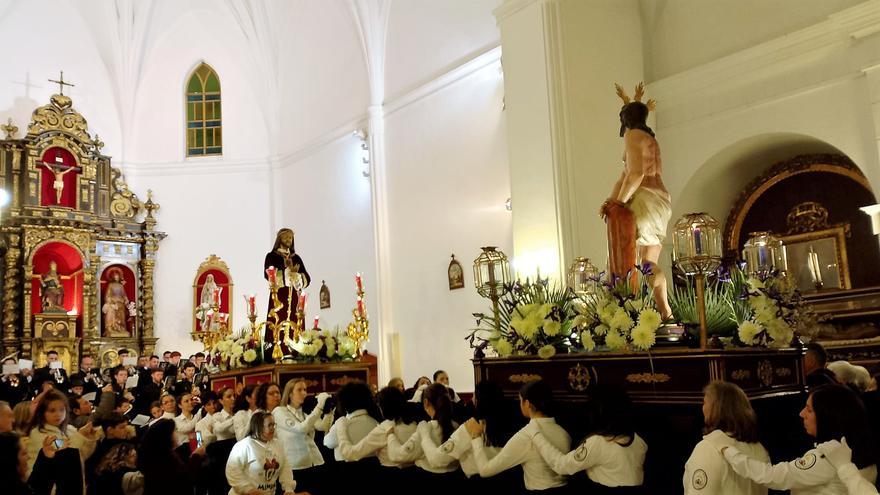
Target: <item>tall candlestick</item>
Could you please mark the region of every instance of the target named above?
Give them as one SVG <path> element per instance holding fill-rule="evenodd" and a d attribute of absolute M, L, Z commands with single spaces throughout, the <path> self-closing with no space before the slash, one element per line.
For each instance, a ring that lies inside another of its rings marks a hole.
<path fill-rule="evenodd" d="M 362 297 L 358 297 L 357 302 L 358 314 L 362 319 L 364 315 L 365 314 L 364 309 L 364 305 Z"/>
<path fill-rule="evenodd" d="M 360 272 L 357 272 L 356 275 L 356 284 L 358 291 L 362 291 L 362 276 Z"/>

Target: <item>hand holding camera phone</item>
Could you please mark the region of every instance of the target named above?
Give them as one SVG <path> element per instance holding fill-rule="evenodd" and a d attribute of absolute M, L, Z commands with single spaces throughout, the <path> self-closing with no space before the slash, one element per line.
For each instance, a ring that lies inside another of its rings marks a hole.
<path fill-rule="evenodd" d="M 56 438 L 53 442 L 54 447 L 57 451 L 62 449 L 64 444 L 63 439 L 59 438 Z"/>
<path fill-rule="evenodd" d="M 200 431 L 196 431 L 196 437 L 197 447 L 202 447 L 203 443 L 202 432 Z"/>

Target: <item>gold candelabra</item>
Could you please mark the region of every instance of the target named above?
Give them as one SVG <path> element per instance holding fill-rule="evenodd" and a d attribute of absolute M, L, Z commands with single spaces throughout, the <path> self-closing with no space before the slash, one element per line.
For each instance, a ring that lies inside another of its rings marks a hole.
<path fill-rule="evenodd" d="M 358 355 L 362 355 L 362 344 L 368 340 L 369 336 L 369 322 L 366 311 L 364 296 L 365 295 L 362 284 L 360 274 L 357 277 L 357 302 L 356 307 L 352 310 L 353 320 L 348 326 L 347 333 L 348 337 L 354 341 L 358 350 Z"/>

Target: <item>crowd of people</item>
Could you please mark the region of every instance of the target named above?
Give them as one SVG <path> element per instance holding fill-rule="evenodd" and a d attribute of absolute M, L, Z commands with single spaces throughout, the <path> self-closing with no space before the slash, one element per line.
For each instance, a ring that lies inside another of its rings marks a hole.
<path fill-rule="evenodd" d="M 156 355 L 138 362 L 135 371 L 119 365 L 105 374 L 91 367 L 91 358 L 83 358 L 79 372 L 67 379 L 51 364 L 30 374 L 4 374 L 0 383 L 0 480 L 5 494 L 133 495 L 166 493 L 267 495 L 300 493 L 333 494 L 414 489 L 426 494 L 475 493 L 644 493 L 644 467 L 649 445 L 638 433 L 632 404 L 625 390 L 595 384 L 586 408 L 587 435 L 573 442 L 569 432 L 554 420 L 554 396 L 545 381 L 528 381 L 519 392 L 517 412 L 496 383 L 478 382 L 471 400 L 463 401 L 451 387 L 446 372 L 419 378 L 410 389 L 397 377 L 376 393 L 364 382 L 350 381 L 333 394 L 310 394 L 305 379 L 210 392 L 202 381 L 200 356 L 194 355 L 181 366 L 178 352 L 161 361 Z M 704 434 L 684 466 L 682 486 L 685 493 L 764 494 L 769 490 L 790 490 L 792 494 L 876 494 L 876 381 L 841 364 L 827 363 L 820 346 L 812 346 L 805 361 L 811 386 L 799 419 L 816 446 L 794 460 L 774 464 L 759 438 L 757 416 L 744 391 L 730 382 L 712 382 L 705 386 L 703 404 Z"/>

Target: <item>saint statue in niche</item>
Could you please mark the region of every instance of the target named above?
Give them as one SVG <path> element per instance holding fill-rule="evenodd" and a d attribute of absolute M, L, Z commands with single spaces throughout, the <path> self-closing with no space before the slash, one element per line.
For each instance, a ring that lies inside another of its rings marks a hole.
<path fill-rule="evenodd" d="M 278 297 L 282 307 L 278 312 L 279 321 L 287 319 L 289 306 L 296 308 L 300 292 L 310 284 L 310 277 L 300 256 L 295 253 L 294 240 L 294 231 L 288 228 L 284 228 L 278 231 L 271 253 L 267 253 L 264 264 L 264 276 L 268 281 L 268 275 L 265 270 L 272 266 L 277 270 L 276 282 L 278 286 Z M 271 294 L 268 303 L 268 309 L 270 313 L 273 305 Z M 268 340 L 271 341 L 271 334 Z"/>
<path fill-rule="evenodd" d="M 607 222 L 620 216 L 622 209 L 626 209 L 634 217 L 636 228 L 636 245 L 639 262 L 650 270 L 648 281 L 653 293 L 656 309 L 664 320 L 673 317 L 666 290 L 667 284 L 664 274 L 657 264 L 671 213 L 671 198 L 661 179 L 662 165 L 659 146 L 653 131 L 646 123 L 648 115 L 655 105 L 654 99 L 642 104 L 641 99 L 644 94 L 644 83 L 637 85 L 632 102 L 621 86 L 616 85 L 618 95 L 624 104 L 620 111 L 620 136 L 624 138 L 623 170 L 610 196 L 600 208 L 600 214 Z M 631 247 L 631 239 L 615 239 L 609 236 L 610 259 L 624 259 L 626 254 L 621 252 Z"/>
<path fill-rule="evenodd" d="M 208 316 L 213 306 L 213 298 L 214 290 L 218 288 L 213 275 L 209 273 L 206 277 L 205 282 L 200 293 L 199 301 L 201 310 L 200 315 L 200 329 L 203 331 L 216 331 L 219 327 L 219 319 L 213 319 Z M 211 321 L 209 329 L 209 320 Z"/>
<path fill-rule="evenodd" d="M 129 337 L 130 335 L 127 326 L 127 321 L 129 313 L 129 300 L 125 290 L 124 282 L 122 271 L 119 267 L 111 269 L 110 275 L 110 279 L 105 290 L 102 309 L 104 323 L 103 330 L 104 337 Z"/>
<path fill-rule="evenodd" d="M 47 313 L 62 313 L 66 312 L 63 302 L 64 294 L 64 289 L 61 282 L 61 277 L 57 272 L 57 264 L 54 260 L 49 262 L 49 271 L 41 276 L 41 301 L 42 312 Z"/>

